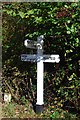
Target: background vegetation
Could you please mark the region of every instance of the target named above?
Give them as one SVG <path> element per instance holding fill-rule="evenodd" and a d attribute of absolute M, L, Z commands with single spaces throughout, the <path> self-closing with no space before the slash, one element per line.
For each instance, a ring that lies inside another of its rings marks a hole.
<path fill-rule="evenodd" d="M 44 94 L 45 110 L 46 110 L 48 114 L 44 113 L 43 117 L 48 117 L 52 118 L 61 117 L 79 117 L 80 107 L 79 109 L 80 103 L 80 79 L 79 81 L 80 75 L 80 53 L 79 49 L 80 41 L 79 43 L 80 33 L 80 3 L 60 2 L 49 2 L 51 3 L 45 2 L 36 2 L 32 3 L 27 2 L 23 3 L 3 3 L 3 17 L 2 21 L 3 45 L 2 55 L 3 59 L 2 63 L 3 65 L 3 78 L 2 83 L 3 81 L 2 91 L 11 93 L 12 97 L 12 101 L 16 101 L 16 103 L 23 104 L 27 104 L 26 101 L 27 100 L 32 103 L 36 103 L 36 63 L 25 62 L 21 62 L 20 55 L 24 53 L 31 54 L 36 53 L 36 50 L 27 49 L 24 45 L 24 41 L 26 38 L 31 39 L 34 41 L 40 35 L 44 35 L 45 39 L 44 40 L 44 54 L 59 54 L 60 56 L 60 63 L 58 64 L 45 63 L 44 80 Z"/>

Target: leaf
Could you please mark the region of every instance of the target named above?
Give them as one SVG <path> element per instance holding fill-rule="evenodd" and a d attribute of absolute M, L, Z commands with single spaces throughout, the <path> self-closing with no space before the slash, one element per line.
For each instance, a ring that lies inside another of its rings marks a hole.
<path fill-rule="evenodd" d="M 25 13 L 21 11 L 19 11 L 19 14 L 21 18 L 24 18 L 25 17 Z"/>
<path fill-rule="evenodd" d="M 42 17 L 35 17 L 35 22 L 37 23 L 42 22 Z"/>
<path fill-rule="evenodd" d="M 71 32 L 74 33 L 75 31 L 74 25 L 72 25 L 71 28 Z"/>
<path fill-rule="evenodd" d="M 67 30 L 67 34 L 70 34 L 72 32 L 68 31 Z"/>
<path fill-rule="evenodd" d="M 68 8 L 68 6 L 66 5 L 63 6 L 66 8 Z"/>
<path fill-rule="evenodd" d="M 52 23 L 55 24 L 57 24 L 57 21 L 54 19 L 52 19 Z"/>
<path fill-rule="evenodd" d="M 13 14 L 13 16 L 16 16 L 17 15 L 14 11 Z"/>
<path fill-rule="evenodd" d="M 34 10 L 32 9 L 33 10 L 28 10 L 26 14 L 28 14 L 29 15 L 34 14 Z"/>
<path fill-rule="evenodd" d="M 51 116 L 50 114 L 50 118 L 54 119 L 52 118 L 58 118 L 59 117 L 59 113 L 60 112 L 56 111 L 54 113 L 53 112 Z"/>
<path fill-rule="evenodd" d="M 13 10 L 7 10 L 7 14 L 13 15 L 12 14 Z"/>
<path fill-rule="evenodd" d="M 79 43 L 79 38 L 76 38 L 76 43 Z"/>
<path fill-rule="evenodd" d="M 71 21 L 72 20 L 68 20 L 67 23 L 70 23 Z"/>
<path fill-rule="evenodd" d="M 75 7 L 79 4 L 75 3 L 72 3 L 71 6 L 73 7 Z"/>

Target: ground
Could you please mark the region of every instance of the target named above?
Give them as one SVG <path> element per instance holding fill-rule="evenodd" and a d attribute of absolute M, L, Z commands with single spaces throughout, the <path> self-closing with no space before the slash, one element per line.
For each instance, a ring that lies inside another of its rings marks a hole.
<path fill-rule="evenodd" d="M 9 103 L 0 103 L 0 109 L 2 106 L 2 111 L 0 111 L 0 115 L 3 115 L 1 116 L 0 117 L 5 118 L 46 118 L 44 119 L 49 118 L 66 118 L 64 117 L 69 118 L 67 117 L 71 118 L 69 117 L 76 118 L 76 115 L 71 115 L 68 113 L 69 112 L 65 110 L 65 111 L 61 109 L 57 108 L 54 107 L 56 106 L 48 106 L 46 107 L 45 105 L 43 113 L 39 114 L 36 114 L 33 109 L 31 103 L 30 104 L 27 100 L 27 103 L 25 105 L 21 105 L 17 103 L 13 102 Z"/>

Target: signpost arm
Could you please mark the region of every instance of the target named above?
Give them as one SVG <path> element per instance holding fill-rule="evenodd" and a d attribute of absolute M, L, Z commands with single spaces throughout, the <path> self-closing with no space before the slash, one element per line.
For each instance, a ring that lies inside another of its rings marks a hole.
<path fill-rule="evenodd" d="M 44 74 L 43 65 L 43 48 L 42 50 L 43 42 L 43 38 L 41 36 L 37 38 L 38 45 L 37 52 L 37 98 L 36 109 L 36 113 L 39 113 L 43 111 L 43 103 L 44 105 L 43 98 L 43 72 Z"/>

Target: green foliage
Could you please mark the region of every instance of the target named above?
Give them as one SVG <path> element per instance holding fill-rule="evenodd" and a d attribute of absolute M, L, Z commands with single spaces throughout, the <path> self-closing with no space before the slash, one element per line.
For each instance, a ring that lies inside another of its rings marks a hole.
<path fill-rule="evenodd" d="M 21 101 L 24 105 L 26 100 L 25 97 L 25 96 L 22 96 Z"/>
<path fill-rule="evenodd" d="M 52 119 L 57 118 L 59 118 L 59 113 L 60 112 L 56 111 L 50 115 L 51 120 Z"/>
<path fill-rule="evenodd" d="M 80 44 L 79 40 L 80 36 L 80 12 L 79 3 L 59 2 L 54 2 L 56 3 L 50 2 L 51 3 L 45 2 L 31 3 L 27 2 L 29 3 L 17 3 L 3 4 L 3 30 L 2 28 L 3 36 L 3 51 L 2 49 L 3 57 L 3 90 L 8 92 L 10 91 L 13 97 L 17 99 L 18 102 L 21 99 L 25 103 L 24 96 L 26 99 L 26 95 L 31 102 L 35 98 L 36 92 L 36 64 L 34 63 L 22 62 L 20 58 L 20 55 L 24 53 L 32 54 L 37 52 L 34 50 L 26 49 L 23 43 L 26 38 L 33 39 L 31 40 L 35 40 L 38 36 L 43 34 L 45 36 L 44 45 L 44 54 L 59 54 L 60 56 L 60 61 L 59 65 L 54 64 L 50 67 L 48 66 L 51 66 L 46 63 L 48 67 L 45 67 L 44 80 L 45 86 L 44 90 L 45 94 L 44 97 L 47 104 L 54 104 L 57 106 L 61 107 L 67 101 L 72 101 L 74 105 L 76 104 L 75 108 L 78 110 L 78 104 L 79 106 L 78 100 L 80 99 L 79 92 L 80 83 L 79 80 L 80 75 L 79 74 L 79 64 L 78 62 L 80 58 L 80 54 L 79 49 Z M 52 118 L 56 116 L 56 112 L 51 115 Z"/>
<path fill-rule="evenodd" d="M 10 117 L 8 118 L 14 117 L 15 113 L 15 105 L 11 103 L 7 105 L 1 110 L 3 110 L 5 115 L 3 116 L 8 117 Z"/>

